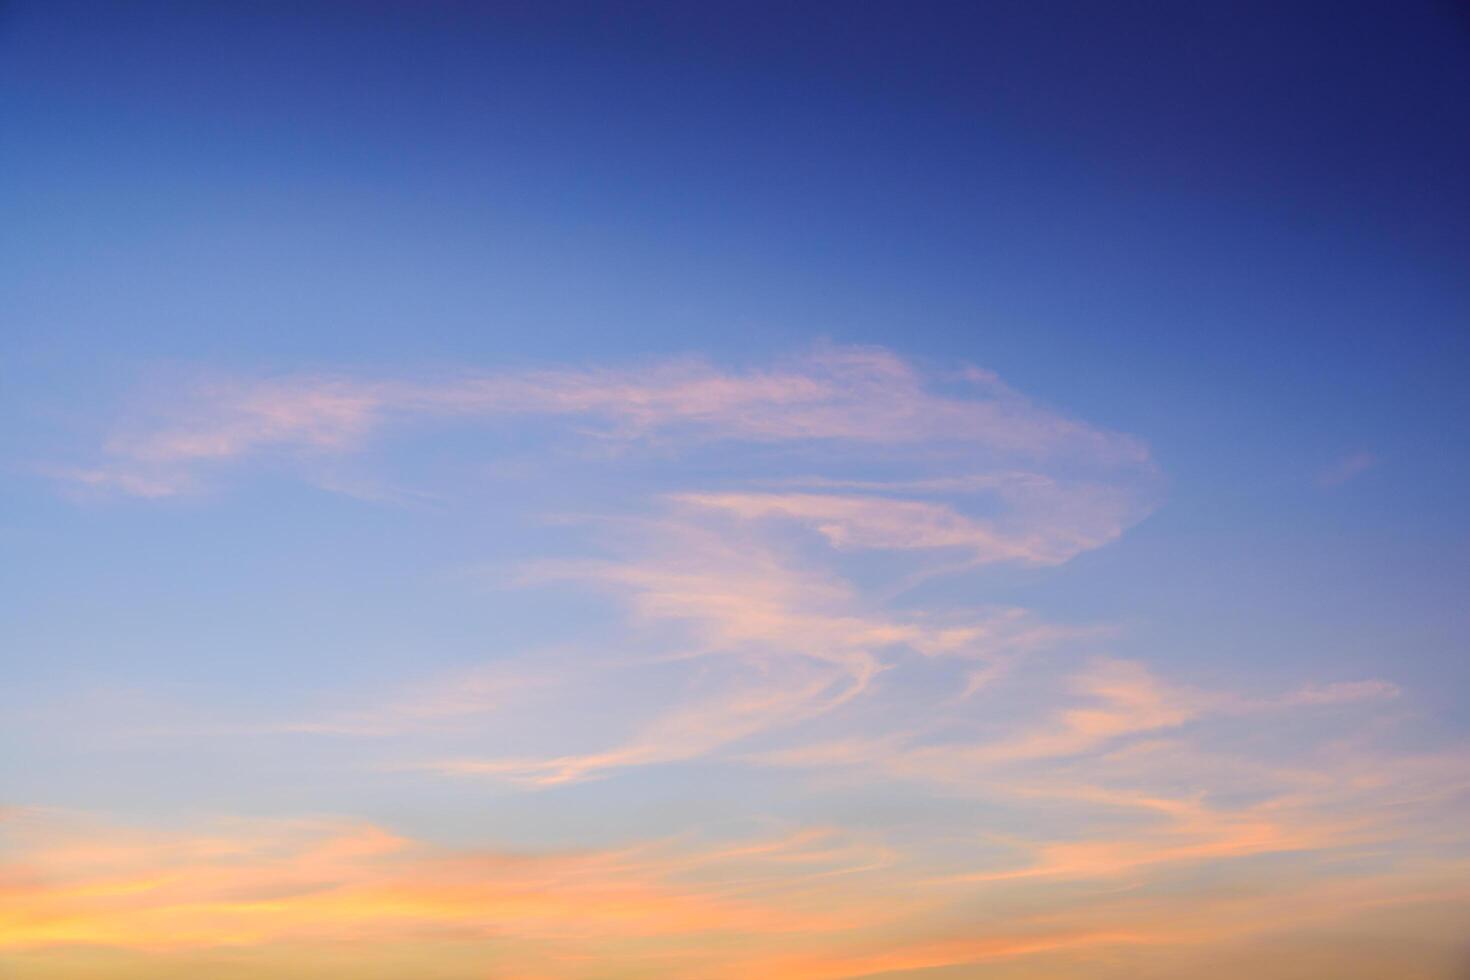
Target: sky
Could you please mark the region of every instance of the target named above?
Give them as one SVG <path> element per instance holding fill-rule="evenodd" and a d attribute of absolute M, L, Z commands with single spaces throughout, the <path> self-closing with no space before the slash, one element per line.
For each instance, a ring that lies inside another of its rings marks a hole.
<path fill-rule="evenodd" d="M 1457 3 L 584 3 L 9 0 L 0 14 L 0 978 L 602 979 L 607 978 L 1215 978 L 1453 980 L 1470 968 L 1470 521 L 1463 503 L 1470 466 L 1470 15 Z"/>

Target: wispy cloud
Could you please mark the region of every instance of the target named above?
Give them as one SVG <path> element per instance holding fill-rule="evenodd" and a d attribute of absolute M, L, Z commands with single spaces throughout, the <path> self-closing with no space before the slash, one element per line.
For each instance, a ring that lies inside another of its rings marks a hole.
<path fill-rule="evenodd" d="M 133 831 L 51 811 L 3 824 L 10 854 L 0 890 L 0 951 L 88 945 L 157 952 L 206 947 L 268 946 L 279 943 L 386 943 L 449 939 L 458 943 L 512 945 L 511 959 L 534 964 L 550 951 L 613 949 L 633 937 L 829 932 L 876 911 L 861 899 L 822 911 L 800 900 L 803 882 L 886 865 L 883 851 L 852 836 L 818 828 L 762 840 L 715 843 L 650 842 L 620 849 L 526 852 L 448 849 L 400 836 L 372 824 L 335 820 L 231 820 L 194 831 Z"/>
<path fill-rule="evenodd" d="M 576 421 L 585 435 L 602 441 L 729 440 L 760 444 L 834 442 L 930 452 L 944 446 L 1026 459 L 1084 458 L 1108 465 L 1149 467 L 1148 450 L 1137 439 L 1100 430 L 1032 403 L 987 374 L 956 374 L 944 391 L 916 368 L 882 349 L 826 346 L 768 369 L 726 372 L 698 359 L 665 361 L 637 369 L 541 370 L 493 374 L 464 373 L 414 380 L 313 375 L 200 384 L 159 418 L 129 420 L 106 441 L 104 461 L 85 467 L 56 467 L 57 476 L 149 495 L 189 488 L 201 467 L 270 454 L 315 455 L 357 451 L 396 428 L 434 421 L 542 416 Z"/>
<path fill-rule="evenodd" d="M 1324 487 L 1337 487 L 1350 481 L 1379 465 L 1381 461 L 1376 454 L 1366 451 L 1356 451 L 1340 458 L 1318 473 L 1318 483 Z"/>
<path fill-rule="evenodd" d="M 967 517 L 947 504 L 919 500 L 804 493 L 800 494 L 723 493 L 682 495 L 679 500 L 694 505 L 728 512 L 746 519 L 781 518 L 809 526 L 838 549 L 919 550 L 953 549 L 968 553 L 976 562 L 1017 561 L 1038 564 L 1057 564 L 1108 541 L 1122 531 L 1117 522 L 1096 529 L 1040 524 L 1008 528 L 999 523 Z"/>
<path fill-rule="evenodd" d="M 886 971 L 1027 961 L 1034 975 L 1092 975 L 1127 950 L 1221 949 L 1263 933 L 1315 921 L 1322 901 L 1349 917 L 1374 915 L 1379 901 L 1446 903 L 1459 894 L 1444 870 L 1470 857 L 1461 815 L 1470 780 L 1463 750 L 1411 751 L 1377 738 L 1401 689 L 1387 679 L 1316 679 L 1262 693 L 1259 678 L 1201 684 L 1187 660 L 1120 654 L 1129 637 L 1112 622 L 1069 622 L 986 591 L 995 581 L 1025 582 L 1119 539 L 1157 503 L 1161 478 L 1145 444 L 1032 402 L 980 369 L 925 370 L 881 349 L 827 346 L 764 367 L 733 369 L 690 358 L 629 367 L 456 373 L 439 377 L 299 376 L 202 384 L 158 417 L 125 419 L 90 463 L 53 472 L 73 485 L 161 499 L 218 484 L 257 465 L 361 497 L 402 499 L 418 456 L 394 452 L 420 430 L 535 426 L 540 448 L 570 451 L 578 466 L 635 472 L 615 498 L 595 479 L 559 483 L 560 557 L 522 563 L 507 586 L 609 600 L 610 614 L 565 646 L 437 673 L 392 691 L 343 690 L 316 710 L 235 730 L 343 749 L 373 778 L 515 794 L 527 806 L 583 805 L 636 768 L 650 779 L 703 766 L 782 794 L 786 810 L 834 817 L 755 840 L 706 832 L 612 847 L 543 851 L 449 847 L 352 820 L 248 821 L 201 831 L 143 832 L 5 817 L 14 847 L 0 873 L 0 945 L 43 965 L 61 949 L 106 948 L 198 966 L 200 950 L 242 949 L 242 975 L 290 975 L 305 950 L 364 949 L 363 960 L 317 969 L 318 975 L 370 976 L 372 957 L 430 947 L 454 977 L 489 961 L 502 976 L 852 977 Z M 1210 976 L 1212 956 L 1166 953 L 1177 975 Z M 1362 453 L 1337 467 L 1346 480 L 1375 462 Z"/>
<path fill-rule="evenodd" d="M 1468 898 L 1465 861 L 1358 861 L 1317 876 L 1288 871 L 1268 881 L 1225 878 L 1225 888 L 1201 884 L 1188 891 L 1159 869 L 1324 845 L 1322 830 L 1297 828 L 1264 808 L 1229 816 L 1192 800 L 1081 792 L 1092 805 L 1148 814 L 1155 823 L 1132 841 L 1045 844 L 1033 865 L 1011 872 L 924 879 L 907 855 L 868 836 L 821 826 L 791 828 L 758 837 L 640 841 L 616 848 L 522 850 L 439 846 L 369 823 L 334 819 L 288 820 L 236 819 L 171 830 L 126 828 L 55 811 L 30 811 L 0 824 L 7 849 L 0 884 L 0 957 L 32 977 L 66 976 L 82 956 L 106 975 L 124 975 L 140 963 L 156 977 L 286 975 L 330 968 L 335 976 L 367 977 L 410 964 L 431 975 L 465 976 L 493 961 L 497 975 L 591 977 L 622 973 L 723 977 L 844 978 L 896 970 L 1016 962 L 1044 975 L 1128 965 L 1119 952 L 1146 946 L 1168 956 L 1174 974 L 1222 978 L 1233 975 L 1220 955 L 1259 936 L 1302 933 L 1300 952 L 1321 956 L 1335 941 L 1322 927 L 1350 928 L 1390 908 L 1452 911 Z M 1134 887 L 1078 888 L 1081 881 L 1131 875 Z M 1454 916 L 1444 916 L 1435 941 L 1454 942 Z"/>

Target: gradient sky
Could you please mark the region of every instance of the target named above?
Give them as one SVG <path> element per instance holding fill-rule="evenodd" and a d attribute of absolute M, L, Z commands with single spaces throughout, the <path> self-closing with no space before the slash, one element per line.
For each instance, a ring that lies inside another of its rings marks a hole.
<path fill-rule="evenodd" d="M 0 666 L 0 976 L 23 978 L 996 978 L 1459 978 L 1470 961 L 1470 522 L 1463 502 L 1470 469 L 1470 18 L 1455 4 L 150 2 L 15 0 L 0 5 Z"/>

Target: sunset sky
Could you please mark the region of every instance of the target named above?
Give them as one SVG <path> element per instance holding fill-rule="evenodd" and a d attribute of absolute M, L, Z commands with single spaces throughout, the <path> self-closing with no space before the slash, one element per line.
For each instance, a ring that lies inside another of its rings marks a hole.
<path fill-rule="evenodd" d="M 1453 3 L 599 3 L 13 0 L 0 9 L 0 977 L 26 980 L 974 979 L 1461 980 L 1470 968 L 1470 384 L 1470 17 Z"/>

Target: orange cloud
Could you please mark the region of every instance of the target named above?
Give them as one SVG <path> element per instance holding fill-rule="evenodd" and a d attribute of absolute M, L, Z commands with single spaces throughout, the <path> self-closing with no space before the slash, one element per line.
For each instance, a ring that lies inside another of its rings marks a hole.
<path fill-rule="evenodd" d="M 328 820 L 235 820 L 197 831 L 127 830 L 46 811 L 21 811 L 3 821 L 8 856 L 0 868 L 0 965 L 24 965 L 25 976 L 62 977 L 78 962 L 109 976 L 257 975 L 304 976 L 329 968 L 334 977 L 382 976 L 385 968 L 444 978 L 483 976 L 582 978 L 633 975 L 815 979 L 969 964 L 1014 962 L 1031 977 L 1132 962 L 1130 951 L 1173 947 L 1173 961 L 1189 975 L 1213 977 L 1211 960 L 1251 936 L 1300 932 L 1334 921 L 1388 923 L 1397 907 L 1437 908 L 1470 899 L 1464 860 L 1305 876 L 1298 871 L 1219 888 L 1207 876 L 1181 895 L 1177 881 L 1161 889 L 1078 891 L 1061 878 L 1158 867 L 1135 852 L 1099 849 L 1048 853 L 1057 867 L 1027 875 L 925 883 L 901 851 L 833 828 L 808 828 L 762 839 L 704 843 L 663 841 L 602 850 L 521 852 L 434 846 L 368 824 Z M 1260 823 L 1224 818 L 1193 801 L 1102 795 L 1097 802 L 1163 814 L 1172 835 L 1191 840 L 1163 860 L 1198 864 L 1279 846 L 1283 838 Z M 1047 889 L 1044 902 L 1015 892 L 1016 888 Z M 1432 939 L 1442 947 L 1456 937 L 1442 929 Z"/>
<path fill-rule="evenodd" d="M 1017 963 L 1015 976 L 1076 975 L 1162 947 L 1220 948 L 1247 936 L 1343 914 L 1378 916 L 1380 903 L 1444 902 L 1456 894 L 1441 878 L 1465 854 L 1463 757 L 1395 755 L 1372 747 L 1366 724 L 1332 738 L 1311 724 L 1321 714 L 1362 722 L 1399 689 L 1379 679 L 1311 685 L 1270 698 L 1196 689 L 1139 661 L 1066 647 L 1112 634 L 961 598 L 940 604 L 920 587 L 938 575 L 986 564 L 1055 565 L 1112 540 L 1147 510 L 1154 471 L 1144 446 L 1031 403 L 980 371 L 937 378 L 882 350 L 829 347 L 761 370 L 727 371 L 690 359 L 625 370 L 528 371 L 408 380 L 302 377 L 204 387 L 186 410 L 118 431 L 95 466 L 67 471 L 72 481 L 156 498 L 201 485 L 210 467 L 270 456 L 291 461 L 357 452 L 409 425 L 536 416 L 571 422 L 584 443 L 743 444 L 702 486 L 648 486 L 645 507 L 584 519 L 605 546 L 600 559 L 550 562 L 525 570 L 520 585 L 579 584 L 616 596 L 626 615 L 578 652 L 505 661 L 254 732 L 394 738 L 394 763 L 362 766 L 386 780 L 405 768 L 543 787 L 612 778 L 619 770 L 717 757 L 751 775 L 816 787 L 797 807 L 840 809 L 821 789 L 859 790 L 915 817 L 907 824 L 879 805 L 861 811 L 885 836 L 826 827 L 753 840 L 673 841 L 540 853 L 445 847 L 353 821 L 237 821 L 200 832 L 129 831 L 24 812 L 3 817 L 11 854 L 0 867 L 0 950 L 38 976 L 104 949 L 110 976 L 141 962 L 195 976 L 522 976 L 842 977 L 949 966 Z M 598 705 L 631 701 L 626 714 L 544 714 L 554 737 L 485 738 L 477 727 L 519 700 L 553 700 L 578 688 Z M 831 476 L 792 476 L 746 463 L 778 455 L 831 464 Z M 619 689 L 623 671 L 665 671 L 648 691 Z M 451 752 L 412 737 L 451 730 L 462 739 Z M 1182 973 L 1203 977 L 1212 960 L 1202 951 Z M 1245 737 L 1220 737 L 1210 725 L 1249 728 Z"/>
<path fill-rule="evenodd" d="M 849 902 L 821 909 L 803 904 L 799 892 L 802 882 L 883 865 L 882 852 L 827 831 L 813 830 L 773 839 L 696 850 L 667 842 L 618 850 L 529 853 L 448 850 L 395 835 L 371 825 L 329 821 L 233 821 L 207 833 L 147 832 L 65 822 L 58 814 L 36 813 L 7 827 L 15 855 L 0 868 L 0 950 L 68 946 L 103 946 L 160 953 L 193 947 L 278 945 L 283 943 L 508 942 L 575 950 L 637 938 L 735 933 L 768 935 L 838 929 L 871 911 Z"/>

